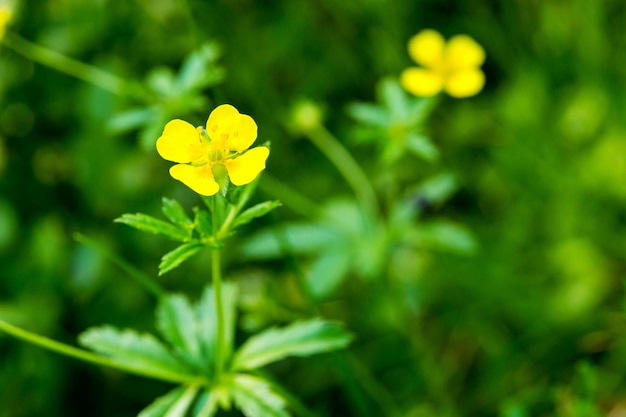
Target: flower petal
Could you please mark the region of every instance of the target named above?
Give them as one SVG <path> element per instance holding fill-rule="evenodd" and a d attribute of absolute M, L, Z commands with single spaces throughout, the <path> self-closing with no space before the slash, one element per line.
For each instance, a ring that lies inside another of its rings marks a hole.
<path fill-rule="evenodd" d="M 445 89 L 448 94 L 453 97 L 460 98 L 472 96 L 481 91 L 485 83 L 485 74 L 479 69 L 467 69 L 451 73 L 446 82 Z"/>
<path fill-rule="evenodd" d="M 485 59 L 485 52 L 483 48 L 469 36 L 465 35 L 458 35 L 451 38 L 448 43 L 446 50 L 446 58 L 447 68 L 451 70 L 456 69 L 464 69 L 474 67 L 480 67 L 483 63 Z"/>
<path fill-rule="evenodd" d="M 251 116 L 241 114 L 237 123 L 237 124 L 232 127 L 227 145 L 226 145 L 229 150 L 233 150 L 237 152 L 242 152 L 247 149 L 253 144 L 257 137 L 257 126 Z"/>
<path fill-rule="evenodd" d="M 239 113 L 236 108 L 231 105 L 224 104 L 215 108 L 211 113 L 207 121 L 206 128 L 208 134 L 211 140 L 220 140 L 220 133 L 224 132 L 224 127 L 232 125 L 237 120 Z"/>
<path fill-rule="evenodd" d="M 441 34 L 431 29 L 426 29 L 411 38 L 408 43 L 408 53 L 414 61 L 426 67 L 435 68 L 440 68 L 444 58 L 445 40 Z"/>
<path fill-rule="evenodd" d="M 228 173 L 231 182 L 235 185 L 244 185 L 252 182 L 265 167 L 265 162 L 269 155 L 269 148 L 261 146 L 251 149 L 239 157 L 225 161 L 224 164 Z"/>
<path fill-rule="evenodd" d="M 12 12 L 8 5 L 4 4 L 0 4 L 0 38 L 4 35 L 6 27 L 12 16 Z"/>
<path fill-rule="evenodd" d="M 212 141 L 211 145 L 214 150 L 228 150 L 237 152 L 241 152 L 250 147 L 257 137 L 257 126 L 253 119 L 248 115 L 240 114 L 235 107 L 226 104 L 218 106 L 210 115 L 207 122 L 207 132 Z"/>
<path fill-rule="evenodd" d="M 171 176 L 175 179 L 180 181 L 197 193 L 201 195 L 208 196 L 216 194 L 219 190 L 219 186 L 215 180 L 210 165 L 208 164 L 200 166 L 193 166 L 185 164 L 179 164 L 171 167 L 169 171 Z"/>
<path fill-rule="evenodd" d="M 400 78 L 401 85 L 409 92 L 417 96 L 429 97 L 439 93 L 442 89 L 444 84 L 444 80 L 442 75 L 436 72 L 421 68 L 413 67 L 403 71 Z"/>
<path fill-rule="evenodd" d="M 157 150 L 161 157 L 167 160 L 180 163 L 186 163 L 199 159 L 203 154 L 203 149 L 200 137 L 195 127 L 182 120 L 176 119 L 171 121 L 167 124 L 161 137 L 157 140 L 156 145 Z"/>

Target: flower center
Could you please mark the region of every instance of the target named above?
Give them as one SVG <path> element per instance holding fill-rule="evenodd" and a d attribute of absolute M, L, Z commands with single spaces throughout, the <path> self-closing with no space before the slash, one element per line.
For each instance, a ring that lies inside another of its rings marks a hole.
<path fill-rule="evenodd" d="M 215 139 L 211 140 L 204 130 L 201 138 L 203 144 L 204 154 L 202 158 L 205 164 L 207 163 L 213 165 L 222 164 L 227 160 L 236 157 L 238 153 L 228 147 L 229 135 L 228 133 L 221 133 Z M 236 136 L 236 132 L 234 132 L 232 136 Z"/>
<path fill-rule="evenodd" d="M 222 150 L 210 150 L 208 153 L 208 159 L 213 163 L 219 163 L 223 162 L 224 158 L 224 151 Z"/>

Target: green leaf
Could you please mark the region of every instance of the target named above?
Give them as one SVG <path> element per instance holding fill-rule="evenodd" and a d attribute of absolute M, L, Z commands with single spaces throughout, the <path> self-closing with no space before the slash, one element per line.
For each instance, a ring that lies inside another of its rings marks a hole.
<path fill-rule="evenodd" d="M 419 247 L 426 247 L 459 254 L 473 254 L 477 248 L 477 244 L 471 233 L 463 226 L 447 221 L 435 221 L 428 223 L 422 223 L 419 227 L 407 229 L 404 234 L 404 239 L 406 242 Z"/>
<path fill-rule="evenodd" d="M 238 205 L 241 198 L 246 189 L 246 188 L 250 186 L 250 184 L 243 186 L 235 186 L 229 187 L 229 188 L 226 194 L 226 199 L 228 203 L 234 206 Z"/>
<path fill-rule="evenodd" d="M 338 251 L 333 250 L 323 254 L 316 259 L 311 266 L 310 272 L 307 276 L 307 283 L 312 296 L 316 299 L 321 299 L 332 293 L 339 285 L 342 282 L 350 268 L 351 255 L 350 251 Z"/>
<path fill-rule="evenodd" d="M 159 275 L 162 275 L 176 268 L 183 262 L 195 254 L 204 247 L 203 243 L 196 241 L 186 243 L 169 252 L 163 256 L 159 265 Z"/>
<path fill-rule="evenodd" d="M 185 391 L 171 407 L 167 411 L 164 417 L 184 417 L 191 404 L 197 393 L 199 388 L 193 385 L 188 387 Z"/>
<path fill-rule="evenodd" d="M 175 347 L 188 362 L 196 367 L 200 366 L 203 362 L 200 353 L 200 346 L 197 335 L 195 313 L 190 303 L 186 297 L 181 295 L 176 294 L 167 296 L 162 298 L 156 310 L 156 326 L 163 337 L 171 346 Z"/>
<path fill-rule="evenodd" d="M 200 235 L 204 238 L 208 238 L 213 236 L 213 231 L 212 218 L 211 214 L 207 211 L 197 207 L 193 207 L 194 215 L 194 221 L 197 230 Z"/>
<path fill-rule="evenodd" d="M 97 352 L 110 357 L 117 362 L 129 365 L 138 370 L 144 370 L 150 373 L 159 372 L 167 372 L 181 374 L 190 373 L 190 370 L 171 353 L 168 348 L 152 335 L 145 333 L 141 334 L 129 329 L 123 330 L 118 330 L 110 326 L 105 326 L 90 328 L 79 335 L 79 343 Z"/>
<path fill-rule="evenodd" d="M 280 395 L 273 391 L 271 386 L 268 382 L 261 378 L 245 374 L 237 374 L 232 377 L 229 385 L 229 389 L 236 407 L 240 409 L 246 417 L 289 417 L 289 413 L 286 410 L 286 401 Z"/>
<path fill-rule="evenodd" d="M 240 347 L 233 358 L 232 369 L 237 370 L 249 370 L 257 368 L 289 356 L 307 356 L 319 353 L 342 348 L 348 345 L 352 338 L 351 334 L 337 323 L 324 321 L 320 319 L 313 319 L 306 321 L 297 322 L 282 328 L 273 328 L 266 330 L 251 337 Z"/>
<path fill-rule="evenodd" d="M 188 409 L 198 390 L 198 387 L 194 386 L 185 387 L 181 386 L 158 398 L 146 408 L 139 413 L 138 417 L 184 417 Z"/>
<path fill-rule="evenodd" d="M 191 414 L 195 417 L 213 417 L 216 413 L 219 407 L 218 402 L 215 395 L 211 392 L 204 390 L 199 395 L 193 410 Z"/>
<path fill-rule="evenodd" d="M 282 205 L 280 201 L 275 200 L 273 201 L 267 201 L 258 204 L 246 210 L 237 216 L 232 225 L 233 228 L 248 223 L 254 219 L 262 216 Z"/>
<path fill-rule="evenodd" d="M 455 175 L 448 172 L 446 172 L 429 179 L 419 186 L 415 193 L 418 197 L 424 198 L 431 204 L 441 204 L 450 198 L 458 188 L 458 181 Z"/>
<path fill-rule="evenodd" d="M 227 201 L 231 204 L 237 207 L 241 208 L 245 206 L 254 193 L 256 189 L 261 178 L 260 174 L 258 177 L 249 184 L 243 186 L 239 186 L 231 187 L 228 192 L 227 197 Z M 271 147 L 269 142 L 265 142 L 261 146 Z"/>
<path fill-rule="evenodd" d="M 156 117 L 155 110 L 152 108 L 138 108 L 116 114 L 108 121 L 107 126 L 113 133 L 123 133 L 138 128 L 151 121 Z"/>
<path fill-rule="evenodd" d="M 347 111 L 351 117 L 365 125 L 383 128 L 388 128 L 391 121 L 387 110 L 379 106 L 368 103 L 353 103 L 348 106 Z"/>
<path fill-rule="evenodd" d="M 217 339 L 217 319 L 214 290 L 211 286 L 207 286 L 205 289 L 201 298 L 195 307 L 195 311 L 197 334 L 204 360 L 208 362 L 213 362 L 214 358 Z M 223 282 L 221 287 L 222 303 L 224 318 L 224 356 L 226 361 L 229 358 L 232 352 L 234 344 L 234 338 L 236 327 L 237 299 L 238 289 L 236 284 L 227 282 Z"/>
<path fill-rule="evenodd" d="M 150 89 L 163 98 L 171 96 L 176 92 L 175 77 L 173 71 L 166 67 L 157 67 L 150 71 L 146 78 L 146 83 Z"/>
<path fill-rule="evenodd" d="M 184 391 L 184 386 L 180 386 L 170 391 L 164 395 L 159 397 L 155 400 L 147 407 L 138 414 L 138 417 L 163 417 L 169 408 L 173 406 L 179 399 L 183 395 Z"/>
<path fill-rule="evenodd" d="M 296 254 L 307 254 L 317 252 L 329 246 L 334 245 L 344 238 L 338 233 L 320 224 L 310 223 L 295 223 L 284 225 L 283 227 L 268 229 L 262 231 L 249 237 L 242 246 L 242 254 L 246 257 L 254 259 L 268 259 L 280 257 L 286 251 Z"/>
<path fill-rule="evenodd" d="M 414 97 L 411 101 L 409 107 L 409 112 L 407 116 L 407 123 L 414 128 L 422 128 L 424 121 L 434 108 L 435 108 L 438 101 L 438 97 Z"/>
<path fill-rule="evenodd" d="M 188 241 L 191 237 L 190 231 L 184 229 L 142 213 L 130 214 L 127 213 L 114 220 L 113 222 L 122 223 L 137 229 L 151 233 L 164 236 L 180 242 Z"/>
<path fill-rule="evenodd" d="M 155 144 L 155 138 L 158 138 L 162 134 L 164 125 L 167 124 L 170 119 L 169 115 L 165 113 L 165 110 L 160 106 L 155 108 L 155 115 L 153 120 L 143 126 L 138 136 L 140 146 L 144 150 L 153 152 Z"/>
<path fill-rule="evenodd" d="M 218 83 L 223 78 L 223 71 L 215 66 L 215 64 L 221 53 L 220 46 L 216 43 L 207 43 L 191 54 L 185 59 L 178 76 L 177 83 L 179 88 L 183 91 L 189 91 L 201 89 Z"/>
<path fill-rule="evenodd" d="M 185 229 L 189 227 L 193 224 L 192 220 L 187 216 L 184 209 L 179 202 L 174 199 L 169 199 L 164 197 L 162 200 L 162 210 L 164 214 L 172 223 L 177 225 Z"/>
<path fill-rule="evenodd" d="M 425 160 L 430 162 L 435 161 L 439 158 L 439 151 L 437 147 L 425 136 L 411 133 L 407 135 L 405 144 L 408 150 L 412 152 L 415 155 Z"/>
<path fill-rule="evenodd" d="M 402 121 L 406 120 L 409 110 L 408 102 L 406 94 L 397 81 L 392 78 L 385 78 L 378 84 L 377 93 L 380 100 L 390 111 L 393 118 Z"/>
<path fill-rule="evenodd" d="M 368 234 L 368 225 L 374 222 L 374 218 L 370 223 L 365 216 L 361 206 L 355 200 L 351 199 L 338 198 L 338 199 L 329 200 L 323 208 L 322 214 L 322 218 L 326 224 L 330 225 L 334 231 L 340 232 L 345 238 L 350 237 L 355 238 L 361 241 L 364 235 Z"/>

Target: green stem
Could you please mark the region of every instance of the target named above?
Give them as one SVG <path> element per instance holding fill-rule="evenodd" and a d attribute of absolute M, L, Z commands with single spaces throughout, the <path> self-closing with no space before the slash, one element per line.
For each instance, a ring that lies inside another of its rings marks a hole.
<path fill-rule="evenodd" d="M 193 43 L 195 48 L 199 47 L 198 42 L 199 37 L 198 34 L 198 29 L 192 12 L 187 0 L 178 0 L 178 4 L 184 15 L 188 23 L 187 27 L 188 26 Z"/>
<path fill-rule="evenodd" d="M 236 205 L 229 205 L 229 210 L 224 221 L 219 229 L 215 226 L 215 230 L 218 230 L 214 237 L 215 241 L 218 242 L 228 234 L 232 223 L 236 218 L 239 213 L 247 203 L 257 187 L 260 177 L 258 177 L 255 181 L 247 186 Z M 215 214 L 215 208 L 213 205 L 212 210 Z M 216 196 L 210 198 L 217 198 Z M 213 217 L 215 220 L 215 215 Z"/>
<path fill-rule="evenodd" d="M 94 249 L 105 258 L 120 268 L 156 297 L 160 298 L 166 295 L 166 291 L 142 272 L 127 262 L 122 258 L 104 248 L 101 244 L 92 239 L 88 238 L 82 234 L 76 233 L 73 238 L 78 242 Z"/>
<path fill-rule="evenodd" d="M 317 219 L 322 209 L 319 204 L 313 201 L 276 178 L 264 172 L 260 185 L 264 192 L 276 198 L 296 212 L 306 217 Z"/>
<path fill-rule="evenodd" d="M 236 217 L 240 210 L 239 206 L 230 206 L 229 211 L 222 225 L 217 232 L 215 239 L 218 241 L 225 237 L 228 232 L 229 232 L 230 226 Z"/>
<path fill-rule="evenodd" d="M 106 357 L 83 350 L 36 334 L 25 330 L 0 320 L 0 329 L 10 335 L 24 341 L 63 355 L 71 357 L 82 361 L 117 369 L 134 374 L 164 381 L 175 383 L 204 384 L 207 382 L 197 376 L 173 372 L 158 370 L 138 369 L 132 365 L 116 362 Z"/>
<path fill-rule="evenodd" d="M 14 33 L 7 31 L 4 36 L 5 44 L 21 55 L 30 60 L 47 66 L 61 72 L 92 84 L 118 95 L 122 95 L 125 92 L 123 80 L 111 74 L 92 66 L 68 57 L 55 51 L 46 48 L 33 43 L 25 39 Z"/>
<path fill-rule="evenodd" d="M 216 375 L 219 376 L 223 370 L 224 362 L 225 345 L 224 324 L 224 317 L 222 301 L 221 284 L 221 266 L 220 249 L 212 249 L 212 279 L 214 292 L 216 311 L 217 324 L 216 359 Z M 213 231 L 217 237 L 219 226 L 216 214 L 216 200 L 217 196 L 213 196 Z"/>
<path fill-rule="evenodd" d="M 306 131 L 308 137 L 324 154 L 335 166 L 352 189 L 363 208 L 373 217 L 378 213 L 378 203 L 375 191 L 372 186 L 365 173 L 347 150 L 336 137 L 331 134 L 324 126 L 320 125 Z"/>

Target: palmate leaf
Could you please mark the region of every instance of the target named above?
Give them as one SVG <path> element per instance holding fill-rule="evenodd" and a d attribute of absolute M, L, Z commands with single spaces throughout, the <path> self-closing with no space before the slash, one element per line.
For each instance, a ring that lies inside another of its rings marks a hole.
<path fill-rule="evenodd" d="M 170 238 L 174 240 L 183 242 L 188 241 L 191 237 L 191 230 L 188 230 L 155 218 L 146 214 L 138 213 L 133 214 L 127 213 L 114 220 L 113 222 L 122 223 L 137 229 L 140 230 Z"/>
<path fill-rule="evenodd" d="M 159 275 L 162 275 L 176 268 L 183 262 L 195 254 L 204 247 L 204 243 L 197 241 L 193 241 L 184 244 L 169 252 L 163 256 L 159 265 Z"/>
<path fill-rule="evenodd" d="M 249 338 L 239 349 L 235 354 L 231 366 L 233 370 L 251 370 L 290 356 L 306 356 L 342 348 L 348 345 L 353 336 L 337 323 L 324 321 L 320 319 L 312 319 L 305 321 L 297 322 L 282 328 L 271 328 Z"/>
<path fill-rule="evenodd" d="M 268 382 L 261 378 L 245 374 L 236 374 L 232 378 L 228 387 L 236 407 L 240 409 L 246 417 L 289 417 L 290 414 L 286 411 L 286 402 L 282 397 L 272 390 L 271 386 Z"/>
<path fill-rule="evenodd" d="M 194 386 L 184 387 L 185 386 L 180 386 L 158 398 L 146 408 L 139 413 L 137 417 L 184 417 L 198 391 L 198 387 Z"/>
<path fill-rule="evenodd" d="M 110 326 L 105 326 L 90 328 L 79 335 L 79 343 L 120 363 L 126 364 L 135 369 L 140 370 L 147 375 L 164 374 L 193 375 L 187 365 L 178 360 L 160 341 L 150 334 L 145 333 L 141 334 L 132 330 L 118 330 Z"/>

